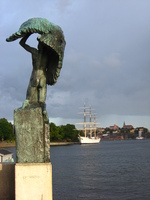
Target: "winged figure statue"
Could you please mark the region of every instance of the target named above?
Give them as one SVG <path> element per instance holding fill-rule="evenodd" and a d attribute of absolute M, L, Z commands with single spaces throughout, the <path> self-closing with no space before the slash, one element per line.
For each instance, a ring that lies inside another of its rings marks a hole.
<path fill-rule="evenodd" d="M 19 30 L 6 39 L 7 42 L 11 42 L 21 38 L 20 43 L 21 46 L 27 51 L 31 53 L 32 57 L 32 62 L 33 68 L 26 96 L 26 100 L 31 103 L 35 103 L 36 102 L 41 103 L 45 103 L 47 87 L 47 83 L 49 85 L 53 85 L 56 83 L 59 76 L 63 61 L 65 46 L 66 44 L 63 32 L 61 28 L 59 26 L 55 25 L 44 18 L 31 18 L 23 23 L 20 27 Z M 38 43 L 38 48 L 30 47 L 26 42 L 30 35 L 38 32 L 39 36 L 37 37 Z"/>

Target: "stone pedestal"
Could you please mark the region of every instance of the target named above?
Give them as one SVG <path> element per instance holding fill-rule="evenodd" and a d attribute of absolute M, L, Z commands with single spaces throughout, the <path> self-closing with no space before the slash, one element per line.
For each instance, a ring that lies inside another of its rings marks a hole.
<path fill-rule="evenodd" d="M 52 188 L 52 167 L 51 163 L 17 163 L 15 167 L 15 200 L 51 200 L 53 199 Z"/>
<path fill-rule="evenodd" d="M 16 109 L 14 112 L 14 124 L 16 140 L 16 162 L 19 163 L 41 163 L 50 162 L 50 144 L 49 127 L 49 123 L 48 123 L 46 114 L 43 114 L 43 110 L 42 107 L 38 106 L 39 107 L 35 106 L 35 108 L 33 105 L 24 109 Z"/>
<path fill-rule="evenodd" d="M 29 104 L 22 108 L 14 110 L 14 127 L 16 139 L 16 155 L 15 176 L 15 200 L 53 200 L 52 189 L 52 167 L 50 161 L 50 144 L 49 127 L 49 123 L 46 111 L 44 105 L 41 105 L 37 103 L 35 104 Z"/>

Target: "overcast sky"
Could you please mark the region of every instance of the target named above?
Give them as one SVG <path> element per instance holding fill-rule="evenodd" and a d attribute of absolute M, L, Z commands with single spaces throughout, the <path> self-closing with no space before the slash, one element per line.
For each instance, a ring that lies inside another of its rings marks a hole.
<path fill-rule="evenodd" d="M 57 83 L 53 86 L 48 86 L 47 97 L 46 101 L 48 114 L 51 122 L 54 122 L 56 125 L 80 122 L 82 116 L 78 114 L 81 110 L 84 103 L 88 106 L 92 106 L 97 114 L 97 122 L 99 122 L 101 127 L 107 127 L 114 124 L 122 127 L 123 123 L 131 124 L 135 127 L 143 126 L 150 129 L 150 0 L 37 0 L 0 0 L 0 31 L 1 29 L 0 41 L 0 118 L 4 117 L 8 120 L 13 120 L 13 115 L 14 109 L 21 107 L 24 102 L 32 68 L 31 55 L 19 45 L 19 40 L 9 43 L 4 40 L 18 30 L 21 24 L 30 18 L 35 17 L 40 17 L 45 18 L 61 27 L 64 33 L 66 41 L 66 45 L 63 66 Z M 37 46 L 36 35 L 29 40 L 30 45 Z"/>

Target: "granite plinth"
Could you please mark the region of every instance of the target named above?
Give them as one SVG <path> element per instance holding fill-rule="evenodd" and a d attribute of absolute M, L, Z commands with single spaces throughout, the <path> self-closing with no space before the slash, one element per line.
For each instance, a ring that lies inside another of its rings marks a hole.
<path fill-rule="evenodd" d="M 49 123 L 44 119 L 46 118 L 41 107 L 28 107 L 30 108 L 22 109 L 16 109 L 14 112 L 14 127 L 16 139 L 16 162 L 19 163 L 41 163 L 50 162 L 50 146 L 49 127 Z"/>
<path fill-rule="evenodd" d="M 51 163 L 17 163 L 15 166 L 15 200 L 51 200 L 53 199 L 52 188 L 52 167 Z"/>

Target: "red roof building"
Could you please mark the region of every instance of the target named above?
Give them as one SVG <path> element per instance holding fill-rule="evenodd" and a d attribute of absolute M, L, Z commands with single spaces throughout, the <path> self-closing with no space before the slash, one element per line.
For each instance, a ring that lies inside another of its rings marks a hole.
<path fill-rule="evenodd" d="M 109 129 L 112 130 L 117 130 L 119 128 L 115 123 L 114 126 L 109 126 Z"/>

